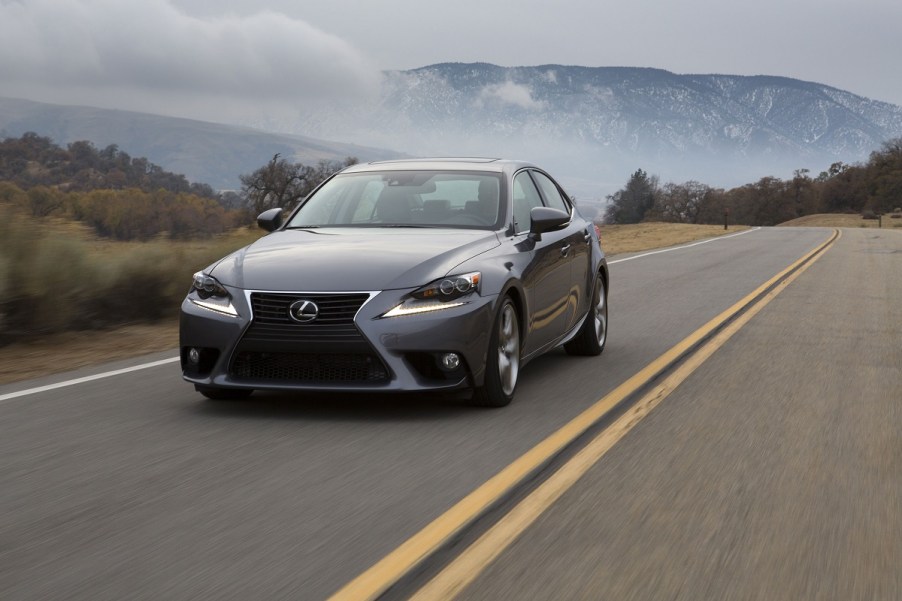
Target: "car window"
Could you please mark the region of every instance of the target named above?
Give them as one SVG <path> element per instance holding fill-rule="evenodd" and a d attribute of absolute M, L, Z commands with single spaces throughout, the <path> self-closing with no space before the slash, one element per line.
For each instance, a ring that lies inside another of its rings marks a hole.
<path fill-rule="evenodd" d="M 537 171 L 532 171 L 532 174 L 542 193 L 546 201 L 547 206 L 565 211 L 570 214 L 570 209 L 569 204 L 565 201 L 557 187 L 552 180 L 542 173 Z"/>
<path fill-rule="evenodd" d="M 528 232 L 531 226 L 530 213 L 532 208 L 543 206 L 538 190 L 526 171 L 522 171 L 515 178 L 513 184 L 513 192 L 512 197 L 515 233 Z"/>
<path fill-rule="evenodd" d="M 500 202 L 500 174 L 479 172 L 425 170 L 421 171 L 394 171 L 339 174 L 330 180 L 304 201 L 286 227 L 419 227 L 492 229 L 499 222 Z"/>

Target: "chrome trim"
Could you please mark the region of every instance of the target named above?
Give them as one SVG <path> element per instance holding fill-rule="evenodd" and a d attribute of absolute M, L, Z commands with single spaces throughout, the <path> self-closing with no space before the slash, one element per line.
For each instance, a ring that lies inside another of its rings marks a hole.
<path fill-rule="evenodd" d="M 366 294 L 370 296 L 363 302 L 355 315 L 353 319 L 355 322 L 360 310 L 376 296 L 383 291 L 366 291 L 362 290 L 342 291 L 305 291 L 283 290 L 264 290 L 256 289 L 252 290 L 246 289 L 243 290 L 250 315 L 249 322 L 254 320 L 253 305 L 251 299 L 251 294 L 255 293 L 268 294 L 278 294 L 297 295 L 301 296 L 308 295 L 314 295 L 333 294 L 337 295 L 356 294 Z"/>

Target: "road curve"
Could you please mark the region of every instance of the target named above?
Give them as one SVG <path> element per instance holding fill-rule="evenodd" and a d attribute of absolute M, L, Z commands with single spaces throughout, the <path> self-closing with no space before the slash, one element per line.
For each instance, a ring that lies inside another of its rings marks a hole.
<path fill-rule="evenodd" d="M 72 599 L 325 598 L 407 539 L 468 493 L 691 332 L 829 237 L 829 229 L 762 229 L 727 240 L 612 264 L 611 329 L 608 348 L 601 359 L 575 359 L 558 351 L 527 366 L 513 406 L 491 412 L 423 396 L 297 399 L 287 395 L 255 395 L 250 402 L 220 404 L 203 401 L 179 379 L 176 365 L 169 364 L 4 400 L 0 407 L 0 599 Z M 853 250 L 856 239 L 866 246 L 871 232 L 850 230 L 817 266 L 838 255 L 854 266 L 868 258 L 898 273 L 898 254 Z M 0 396 L 66 379 L 62 376 L 0 387 Z M 615 449 L 635 447 L 636 432 Z M 667 401 L 652 418 L 679 404 Z M 483 584 L 475 584 L 467 593 L 492 590 Z M 812 277 L 807 274 L 784 295 Z M 652 448 L 662 449 L 652 432 Z"/>
<path fill-rule="evenodd" d="M 458 599 L 902 599 L 902 348 L 902 232 L 846 230 L 839 242 L 760 312 L 614 448 L 465 590 Z"/>

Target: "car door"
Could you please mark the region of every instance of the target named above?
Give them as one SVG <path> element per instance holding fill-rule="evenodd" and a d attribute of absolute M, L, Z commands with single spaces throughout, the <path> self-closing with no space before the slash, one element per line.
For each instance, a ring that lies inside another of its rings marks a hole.
<path fill-rule="evenodd" d="M 540 191 L 547 206 L 559 209 L 571 214 L 571 221 L 563 233 L 569 247 L 567 256 L 570 261 L 570 278 L 568 290 L 567 315 L 565 331 L 569 330 L 587 310 L 590 301 L 587 297 L 591 292 L 590 268 L 591 256 L 590 250 L 591 234 L 587 229 L 589 225 L 581 219 L 558 185 L 548 176 L 540 171 L 534 169 L 531 173 Z"/>
<path fill-rule="evenodd" d="M 516 175 L 513 181 L 512 197 L 514 228 L 518 253 L 529 253 L 530 257 L 522 275 L 522 284 L 527 297 L 526 327 L 527 331 L 522 355 L 526 356 L 545 348 L 559 339 L 566 330 L 568 319 L 568 301 L 571 278 L 571 269 L 569 255 L 571 245 L 566 230 L 542 233 L 540 241 L 528 235 L 530 228 L 530 212 L 533 208 L 543 206 L 542 198 L 528 171 L 524 170 Z"/>

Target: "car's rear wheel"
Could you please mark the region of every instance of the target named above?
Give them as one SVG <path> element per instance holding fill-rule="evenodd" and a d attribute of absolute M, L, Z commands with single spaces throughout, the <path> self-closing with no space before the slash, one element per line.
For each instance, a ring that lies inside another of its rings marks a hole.
<path fill-rule="evenodd" d="M 195 390 L 207 398 L 213 400 L 239 400 L 248 398 L 253 393 L 253 389 L 234 389 L 203 386 L 196 385 Z"/>
<path fill-rule="evenodd" d="M 483 386 L 475 390 L 472 399 L 473 404 L 490 407 L 502 407 L 508 405 L 513 397 L 519 374 L 521 345 L 519 324 L 515 305 L 509 297 L 505 297 L 495 321 L 490 338 L 484 382 Z"/>
<path fill-rule="evenodd" d="M 596 278 L 593 295 L 592 306 L 582 326 L 576 336 L 569 342 L 565 344 L 565 351 L 570 355 L 596 356 L 602 353 L 607 339 L 608 315 L 606 292 L 601 273 Z"/>

